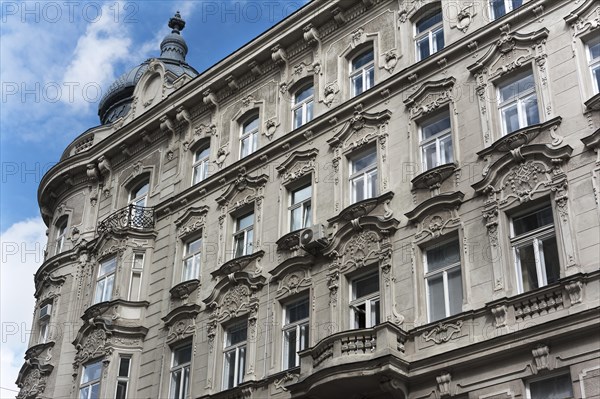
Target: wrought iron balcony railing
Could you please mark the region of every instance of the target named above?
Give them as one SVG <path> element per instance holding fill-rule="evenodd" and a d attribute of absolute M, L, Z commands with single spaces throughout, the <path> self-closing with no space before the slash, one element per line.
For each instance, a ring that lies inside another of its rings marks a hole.
<path fill-rule="evenodd" d="M 134 205 L 130 205 L 115 212 L 102 221 L 97 228 L 98 233 L 100 234 L 112 232 L 120 232 L 129 229 L 147 231 L 154 228 L 155 218 L 154 207 L 145 207 Z"/>

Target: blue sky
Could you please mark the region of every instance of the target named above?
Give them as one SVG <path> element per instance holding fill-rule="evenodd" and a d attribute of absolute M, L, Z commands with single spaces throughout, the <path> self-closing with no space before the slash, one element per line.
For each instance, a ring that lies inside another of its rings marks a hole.
<path fill-rule="evenodd" d="M 183 33 L 190 49 L 186 60 L 199 71 L 203 71 L 304 5 L 308 0 L 184 0 L 180 1 L 42 1 L 36 2 L 0 1 L 0 157 L 1 161 L 0 202 L 0 239 L 2 247 L 2 267 L 0 275 L 0 315 L 2 322 L 0 398 L 14 397 L 18 388 L 14 384 L 28 341 L 34 303 L 32 275 L 41 263 L 46 229 L 41 220 L 37 203 L 37 187 L 44 173 L 57 162 L 66 146 L 76 137 L 89 128 L 98 125 L 97 105 L 103 91 L 121 74 L 150 57 L 158 57 L 160 40 L 169 32 L 167 21 L 178 9 L 187 23 Z"/>

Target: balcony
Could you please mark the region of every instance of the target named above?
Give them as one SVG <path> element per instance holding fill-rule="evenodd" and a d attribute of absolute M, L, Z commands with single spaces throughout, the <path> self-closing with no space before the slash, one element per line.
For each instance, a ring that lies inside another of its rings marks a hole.
<path fill-rule="evenodd" d="M 100 235 L 110 233 L 121 233 L 128 230 L 132 230 L 145 232 L 153 230 L 155 222 L 155 212 L 153 207 L 143 207 L 134 205 L 130 205 L 115 212 L 102 221 L 97 227 L 97 231 Z"/>

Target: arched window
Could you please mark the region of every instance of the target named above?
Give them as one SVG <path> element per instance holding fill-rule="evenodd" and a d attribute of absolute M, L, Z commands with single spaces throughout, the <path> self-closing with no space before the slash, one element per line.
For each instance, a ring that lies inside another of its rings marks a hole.
<path fill-rule="evenodd" d="M 247 156 L 254 152 L 257 148 L 259 125 L 259 115 L 254 115 L 247 120 L 242 126 L 240 141 L 240 158 Z"/>
<path fill-rule="evenodd" d="M 293 118 L 293 129 L 297 128 L 310 121 L 313 117 L 314 86 L 311 83 L 298 90 L 294 95 L 294 103 L 292 108 Z"/>
<path fill-rule="evenodd" d="M 129 199 L 129 203 L 136 206 L 145 207 L 147 203 L 147 197 L 149 189 L 149 182 L 145 181 L 137 186 L 130 193 Z"/>
<path fill-rule="evenodd" d="M 351 72 L 350 77 L 352 89 L 352 96 L 356 96 L 369 89 L 374 85 L 374 49 L 371 47 L 358 55 L 351 60 Z"/>
<path fill-rule="evenodd" d="M 208 169 L 209 163 L 210 147 L 203 147 L 195 152 L 194 156 L 193 171 L 193 177 L 192 184 L 196 184 L 208 177 Z"/>
<path fill-rule="evenodd" d="M 417 61 L 422 60 L 444 48 L 443 19 L 441 7 L 437 9 L 418 20 L 415 25 L 415 38 L 417 54 Z"/>

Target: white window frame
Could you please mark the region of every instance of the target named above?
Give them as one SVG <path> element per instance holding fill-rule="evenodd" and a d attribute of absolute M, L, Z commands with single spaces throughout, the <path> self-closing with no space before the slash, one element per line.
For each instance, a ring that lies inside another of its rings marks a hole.
<path fill-rule="evenodd" d="M 502 137 L 514 132 L 508 132 L 508 127 L 503 116 L 503 110 L 511 107 L 516 104 L 519 123 L 519 127 L 517 130 L 522 129 L 528 126 L 526 108 L 525 106 L 528 100 L 535 97 L 537 106 L 538 116 L 538 120 L 541 120 L 541 116 L 539 105 L 539 97 L 535 85 L 523 92 L 519 92 L 517 96 L 503 101 L 501 99 L 501 88 L 510 85 L 514 80 L 514 76 L 513 79 L 504 80 L 499 82 L 496 87 L 497 95 L 498 110 L 502 131 Z M 533 78 L 535 83 L 535 75 L 531 69 L 529 69 L 529 73 Z M 520 73 L 515 76 L 522 75 Z"/>
<path fill-rule="evenodd" d="M 234 225 L 235 231 L 233 234 L 233 254 L 232 258 L 249 255 L 254 252 L 254 228 L 255 218 L 254 211 L 252 211 L 235 218 Z M 244 228 L 240 228 L 240 221 L 244 218 L 252 215 L 252 224 Z M 236 251 L 238 239 L 241 235 L 243 243 L 243 249 L 242 254 L 237 254 Z M 251 240 L 249 240 L 249 235 L 252 235 Z"/>
<path fill-rule="evenodd" d="M 555 223 L 553 214 L 553 223 L 527 232 L 515 237 L 513 219 L 518 217 L 537 212 L 548 207 L 552 210 L 550 205 L 537 208 L 530 209 L 524 212 L 518 214 L 510 218 L 511 243 L 515 267 L 518 293 L 524 293 L 522 268 L 520 258 L 518 254 L 518 249 L 529 246 L 533 246 L 535 259 L 537 280 L 538 280 L 538 288 L 548 285 L 547 278 L 546 265 L 544 259 L 544 255 L 542 247 L 543 240 L 553 237 L 556 241 Z M 558 248 L 558 242 L 556 244 Z"/>
<path fill-rule="evenodd" d="M 443 49 L 444 48 L 438 49 L 437 46 L 437 41 L 434 40 L 434 34 L 439 34 L 444 35 L 443 24 L 443 16 L 441 8 L 436 8 L 435 12 L 431 12 L 420 18 L 414 25 L 414 36 L 416 57 L 416 61 L 420 61 L 426 58 L 421 58 L 421 53 L 419 50 L 419 41 L 426 37 L 428 38 L 429 57 Z M 422 32 L 417 33 L 417 26 L 422 20 L 427 19 L 438 13 L 442 14 L 442 18 L 440 22 L 430 27 L 426 30 Z M 444 39 L 444 46 L 445 44 L 445 37 Z"/>
<path fill-rule="evenodd" d="M 101 386 L 100 387 L 102 377 L 103 369 L 102 360 L 98 360 L 87 364 L 83 366 L 82 374 L 81 375 L 79 387 L 79 394 L 78 398 L 82 398 L 82 390 L 87 389 L 96 385 L 98 386 L 98 394 L 100 394 Z M 84 380 L 86 369 L 93 365 L 98 365 L 100 368 L 100 372 L 98 378 L 96 379 L 84 382 Z M 82 399 L 97 399 L 92 397 L 91 398 L 92 389 L 89 389 L 87 395 L 88 396 Z"/>
<path fill-rule="evenodd" d="M 40 307 L 39 312 L 39 327 L 38 344 L 40 344 L 48 342 L 49 333 L 51 316 L 52 307 L 52 303 L 46 303 L 45 305 Z M 41 314 L 41 310 L 48 306 L 49 312 L 44 315 Z"/>
<path fill-rule="evenodd" d="M 65 219 L 61 221 L 61 223 L 56 225 L 56 232 L 55 251 L 55 255 L 61 253 L 63 250 L 66 237 L 68 221 L 65 217 Z"/>
<path fill-rule="evenodd" d="M 194 161 L 192 167 L 192 185 L 197 184 L 204 180 L 208 177 L 210 152 L 210 147 L 205 146 L 200 149 L 194 152 Z M 207 152 L 205 156 L 201 158 L 198 157 L 205 151 Z"/>
<path fill-rule="evenodd" d="M 369 48 L 361 52 L 354 57 L 349 61 L 350 79 L 352 97 L 359 95 L 368 90 L 375 85 L 375 54 L 374 47 L 369 47 Z M 353 65 L 354 61 L 370 51 L 373 55 L 373 60 L 366 64 L 361 67 L 355 69 Z M 355 91 L 354 78 L 362 75 L 362 88 L 360 92 Z M 371 71 L 373 72 L 373 80 L 371 85 L 368 84 Z"/>
<path fill-rule="evenodd" d="M 297 367 L 300 365 L 300 358 L 298 354 L 299 351 L 306 349 L 303 339 L 304 335 L 302 333 L 303 328 L 307 342 L 310 338 L 310 304 L 308 295 L 304 295 L 304 296 L 288 303 L 283 306 L 283 312 L 282 319 L 285 323 L 282 328 L 282 341 L 283 345 L 282 350 L 282 370 L 286 370 L 290 368 Z M 302 301 L 306 301 L 308 312 L 308 316 L 303 319 L 297 320 L 293 322 L 289 322 L 288 307 L 297 304 Z M 289 346 L 289 341 L 286 334 L 294 330 L 296 334 L 296 339 L 294 343 L 294 348 L 297 348 L 294 360 L 294 366 L 288 367 L 289 360 L 287 347 Z"/>
<path fill-rule="evenodd" d="M 233 344 L 228 344 L 228 339 L 231 331 L 239 327 L 242 327 L 246 329 L 246 338 L 247 336 L 247 322 L 243 321 L 234 324 L 225 329 L 223 345 L 223 388 L 224 390 L 236 387 L 243 382 L 246 370 L 247 358 L 247 338 L 243 341 Z M 226 372 L 228 366 L 227 355 L 231 353 L 234 357 L 233 365 L 234 369 L 234 377 L 233 386 L 228 386 L 228 376 Z M 243 372 L 240 376 L 240 359 L 242 362 L 241 367 L 243 368 Z M 240 354 L 243 350 L 243 356 Z"/>
<path fill-rule="evenodd" d="M 420 144 L 420 148 L 423 172 L 441 165 L 454 162 L 454 145 L 452 133 L 452 122 L 449 111 L 445 111 L 442 113 L 434 116 L 434 117 L 423 120 L 419 125 L 419 132 L 421 141 Z M 441 119 L 441 115 L 446 116 L 450 122 L 450 127 L 437 133 L 431 137 L 424 139 L 423 131 L 425 127 Z M 450 136 L 450 141 L 452 145 L 452 159 L 448 160 L 444 158 L 444 155 L 440 145 L 441 142 Z M 425 152 L 426 148 L 435 143 L 436 165 L 427 165 L 427 158 Z"/>
<path fill-rule="evenodd" d="M 117 376 L 115 388 L 115 399 L 126 399 L 128 393 L 131 368 L 132 359 L 131 356 L 119 356 L 119 361 L 117 367 Z M 123 376 L 119 375 L 121 368 L 121 364 L 124 360 L 128 360 L 127 371 L 127 375 Z M 124 385 L 125 391 L 123 396 L 118 396 L 119 388 L 120 385 Z"/>
<path fill-rule="evenodd" d="M 131 272 L 131 276 L 128 293 L 128 301 L 139 301 L 141 297 L 141 293 L 143 272 L 145 257 L 144 253 L 133 253 Z M 137 290 L 137 294 L 135 295 L 134 290 L 135 288 L 133 283 L 136 278 L 138 279 L 139 283 Z"/>
<path fill-rule="evenodd" d="M 308 228 L 308 227 L 312 226 L 312 182 L 307 184 L 298 186 L 297 188 L 290 190 L 289 195 L 289 205 L 288 209 L 289 225 L 289 232 L 294 231 L 293 226 L 293 218 L 292 216 L 295 209 L 301 208 L 301 224 L 300 229 Z M 310 196 L 303 200 L 296 203 L 293 203 L 294 192 L 295 193 L 304 189 L 308 187 L 310 190 Z M 310 213 L 311 217 L 307 221 L 307 213 Z"/>
<path fill-rule="evenodd" d="M 150 189 L 150 185 L 149 181 L 145 181 L 135 186 L 135 189 L 131 190 L 129 194 L 129 204 L 137 206 L 146 207 L 147 203 L 148 194 Z M 136 194 L 144 187 L 148 187 L 141 195 L 133 196 Z"/>
<path fill-rule="evenodd" d="M 575 398 L 574 393 L 573 385 L 570 374 L 567 370 L 566 372 L 554 373 L 550 375 L 544 375 L 546 376 L 530 379 L 528 379 L 525 384 L 525 399 L 532 399 L 531 393 L 531 389 L 530 384 L 533 382 L 537 382 L 541 381 L 550 380 L 560 377 L 567 377 L 571 383 L 571 392 L 572 396 L 569 398 Z"/>
<path fill-rule="evenodd" d="M 98 268 L 98 272 L 96 280 L 94 295 L 94 304 L 112 300 L 114 288 L 116 281 L 116 271 L 118 266 L 117 261 L 117 257 L 113 255 L 113 257 L 106 259 L 99 264 Z M 105 274 L 101 274 L 103 265 L 110 262 L 114 262 L 114 269 L 110 272 Z M 98 301 L 98 288 L 101 281 L 105 281 L 102 287 L 102 293 Z M 105 283 L 109 281 L 112 275 L 112 285 L 108 293 L 108 284 Z"/>
<path fill-rule="evenodd" d="M 379 175 L 377 147 L 373 146 L 367 149 L 350 155 L 349 158 L 349 181 L 350 199 L 352 204 L 358 202 L 357 197 L 357 190 L 355 190 L 355 185 L 362 181 L 362 185 L 364 190 L 365 196 L 361 201 L 367 199 L 377 197 L 379 194 Z M 355 172 L 352 172 L 354 167 L 354 163 L 358 159 L 360 159 L 373 152 L 375 155 L 374 162 L 365 168 Z M 369 185 L 370 177 L 374 175 L 376 177 L 377 183 L 374 187 Z"/>
<path fill-rule="evenodd" d="M 381 288 L 379 272 L 375 271 L 352 278 L 349 285 L 349 297 L 352 300 L 349 302 L 350 312 L 350 329 L 371 328 L 378 324 L 376 320 L 372 320 L 371 312 L 375 310 L 375 306 L 379 306 L 379 314 L 380 318 L 379 323 L 381 323 L 381 299 L 380 294 Z M 357 291 L 356 286 L 357 282 L 373 277 L 376 274 L 378 280 L 379 288 L 377 291 L 361 297 L 356 297 Z M 358 307 L 363 304 L 365 304 L 365 326 L 363 327 L 358 326 L 358 319 L 355 315 L 359 312 Z"/>
<path fill-rule="evenodd" d="M 171 365 L 169 374 L 170 378 L 169 395 L 170 399 L 186 399 L 189 395 L 191 376 L 191 366 L 193 355 L 191 344 L 186 344 L 172 349 L 171 358 Z M 187 348 L 190 353 L 190 360 L 191 361 L 175 365 L 175 352 Z M 174 392 L 175 387 L 174 382 L 174 374 L 181 370 L 180 377 L 180 387 L 183 387 L 182 392 Z"/>
<path fill-rule="evenodd" d="M 508 14 L 518 8 L 522 7 L 528 0 L 524 0 L 522 1 L 522 5 L 517 7 L 513 7 L 513 0 L 504 0 L 505 12 L 503 15 L 497 16 L 495 14 L 493 5 L 494 1 L 490 0 L 489 3 L 490 14 L 492 18 L 490 20 L 494 21 Z"/>
<path fill-rule="evenodd" d="M 313 111 L 314 113 L 314 85 L 311 83 L 303 86 L 294 93 L 294 103 L 292 109 L 292 129 L 296 129 L 312 120 L 314 116 Z M 313 89 L 313 94 L 312 94 L 303 100 L 299 102 L 297 100 L 298 94 L 302 93 L 309 89 Z M 296 125 L 296 116 L 297 112 L 301 112 L 301 121 L 299 125 Z M 310 108 L 310 120 L 309 117 L 309 106 Z"/>
<path fill-rule="evenodd" d="M 424 249 L 423 254 L 424 275 L 425 283 L 425 290 L 427 309 L 427 318 L 428 322 L 436 321 L 441 319 L 432 320 L 432 316 L 433 314 L 431 305 L 430 296 L 429 279 L 437 277 L 441 274 L 443 279 L 444 301 L 444 309 L 445 317 L 453 316 L 450 309 L 450 289 L 448 283 L 448 273 L 456 270 L 460 270 L 461 286 L 462 288 L 462 277 L 461 258 L 457 262 L 451 263 L 440 269 L 430 272 L 429 270 L 427 252 L 434 248 L 432 247 Z M 452 242 L 457 242 L 460 249 L 458 238 L 453 238 L 439 243 L 436 245 L 443 245 Z M 460 292 L 461 302 L 463 297 L 463 292 Z"/>
<path fill-rule="evenodd" d="M 202 239 L 201 236 L 184 241 L 184 248 L 182 262 L 182 281 L 187 281 L 193 279 L 199 279 L 201 270 Z M 198 242 L 198 248 L 195 252 L 189 253 L 189 249 L 191 244 Z M 189 272 L 187 268 L 187 264 L 190 259 L 192 263 L 191 272 Z"/>
<path fill-rule="evenodd" d="M 596 58 L 592 58 L 591 49 L 594 45 L 600 45 L 600 38 L 595 37 L 594 39 L 588 40 L 585 44 L 586 52 L 587 56 L 588 66 L 592 80 L 592 86 L 594 95 L 600 93 L 600 88 L 597 80 L 594 75 L 594 70 L 599 70 L 600 74 L 600 56 Z"/>
<path fill-rule="evenodd" d="M 257 150 L 258 139 L 258 135 L 260 124 L 260 120 L 259 115 L 254 115 L 251 117 L 247 118 L 241 126 L 240 135 L 240 159 L 249 156 Z M 243 146 L 245 140 L 248 140 L 249 145 L 248 147 L 249 149 L 247 153 L 244 153 L 244 144 Z M 249 130 L 245 129 L 256 120 L 256 127 Z"/>

